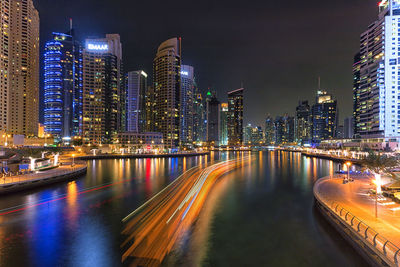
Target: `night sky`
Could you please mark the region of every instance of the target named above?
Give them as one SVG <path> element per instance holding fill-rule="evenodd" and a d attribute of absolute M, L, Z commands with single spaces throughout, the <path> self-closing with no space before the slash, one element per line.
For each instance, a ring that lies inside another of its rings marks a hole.
<path fill-rule="evenodd" d="M 198 84 L 203 91 L 210 87 L 218 92 L 219 99 L 225 101 L 227 91 L 239 88 L 243 82 L 245 89 L 245 122 L 264 126 L 264 119 L 269 112 L 274 116 L 286 113 L 293 114 L 298 101 L 308 99 L 313 103 L 318 84 L 318 76 L 321 76 L 322 88 L 331 92 L 338 98 L 341 120 L 352 114 L 352 69 L 353 57 L 359 46 L 359 36 L 378 15 L 377 0 L 311 0 L 307 1 L 291 0 L 238 1 L 232 0 L 175 1 L 95 0 L 34 0 L 35 6 L 39 10 L 41 21 L 41 51 L 53 31 L 64 32 L 68 30 L 69 18 L 73 18 L 77 36 L 81 40 L 88 36 L 102 37 L 107 33 L 120 33 L 122 42 L 125 71 L 143 69 L 150 74 L 152 73 L 152 62 L 159 44 L 168 38 L 181 36 L 183 40 L 183 63 L 194 66 Z"/>

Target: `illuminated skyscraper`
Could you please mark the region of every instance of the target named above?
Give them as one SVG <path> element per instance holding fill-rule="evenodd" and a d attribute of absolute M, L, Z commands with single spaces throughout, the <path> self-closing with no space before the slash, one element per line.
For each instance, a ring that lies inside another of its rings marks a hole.
<path fill-rule="evenodd" d="M 229 145 L 234 146 L 241 146 L 243 142 L 243 101 L 244 87 L 239 89 L 235 90 L 228 93 L 228 135 Z"/>
<path fill-rule="evenodd" d="M 181 122 L 180 131 L 181 129 L 180 135 L 181 145 L 189 146 L 193 146 L 193 114 L 194 88 L 195 84 L 194 79 L 194 67 L 186 65 L 182 65 L 181 68 Z"/>
<path fill-rule="evenodd" d="M 301 101 L 303 102 L 299 102 L 299 104 L 296 109 L 295 124 L 295 141 L 298 143 L 303 144 L 308 142 L 311 141 L 311 131 L 312 127 L 311 122 L 311 109 L 308 103 L 308 101 Z"/>
<path fill-rule="evenodd" d="M 228 103 L 221 103 L 220 122 L 220 145 L 226 146 L 227 144 L 228 146 L 228 123 L 227 125 L 228 117 Z"/>
<path fill-rule="evenodd" d="M 164 143 L 167 148 L 174 148 L 179 146 L 180 140 L 180 116 L 181 100 L 180 96 L 181 92 L 181 57 L 180 40 L 173 38 L 162 43 L 159 47 L 155 58 L 153 62 L 154 76 L 155 104 L 154 111 L 155 109 L 155 131 L 163 133 Z"/>
<path fill-rule="evenodd" d="M 126 110 L 127 120 L 127 132 L 139 132 L 141 133 L 146 131 L 146 101 L 147 79 L 147 75 L 143 70 L 128 72 L 126 81 L 127 83 L 127 106 Z"/>
<path fill-rule="evenodd" d="M 207 93 L 208 96 L 206 101 L 207 127 L 207 142 L 211 145 L 219 145 L 220 138 L 219 133 L 220 135 L 220 103 L 218 99 L 217 98 L 215 93 L 211 96 L 210 97 L 210 92 Z"/>
<path fill-rule="evenodd" d="M 323 140 L 327 140 L 332 139 L 336 137 L 338 122 L 337 105 L 337 101 L 333 97 L 333 96 L 324 91 L 318 91 L 316 99 L 316 103 L 312 106 L 312 142 L 318 143 Z"/>
<path fill-rule="evenodd" d="M 80 128 L 80 124 L 82 116 L 82 88 L 83 84 L 82 67 L 82 47 L 74 38 L 72 29 L 68 34 L 58 33 L 53 33 L 53 39 L 45 43 L 44 64 L 44 123 L 46 133 L 52 134 L 56 140 L 61 141 L 62 138 L 68 138 L 81 135 Z"/>
<path fill-rule="evenodd" d="M 0 17 L 2 30 L 0 36 L 0 130 L 12 134 L 38 135 L 39 109 L 39 15 L 33 4 L 33 0 L 0 0 Z"/>
<path fill-rule="evenodd" d="M 206 138 L 206 133 L 205 135 L 206 129 L 206 117 L 205 106 L 203 98 L 196 85 L 195 88 L 194 108 L 193 115 L 193 140 L 198 143 L 205 142 Z"/>
<path fill-rule="evenodd" d="M 274 120 L 269 114 L 266 119 L 265 126 L 265 144 L 268 145 L 274 145 L 276 137 L 275 136 L 275 127 Z"/>
<path fill-rule="evenodd" d="M 107 34 L 106 38 L 92 39 L 86 39 L 85 48 L 83 52 L 83 70 L 84 74 L 83 81 L 83 142 L 87 144 L 99 144 L 116 142 L 118 137 L 118 133 L 125 131 L 125 109 L 126 93 L 122 71 L 122 47 L 120 41 L 120 36 L 117 34 Z"/>
<path fill-rule="evenodd" d="M 400 90 L 400 23 L 400 0 L 384 0 L 379 3 L 379 14 L 378 19 L 371 24 L 366 31 L 361 34 L 360 43 L 360 62 L 355 64 L 354 72 L 356 77 L 360 78 L 359 85 L 354 87 L 356 96 L 354 109 L 356 134 L 366 138 L 375 138 L 380 137 L 393 138 L 400 137 L 400 104 L 399 100 Z"/>

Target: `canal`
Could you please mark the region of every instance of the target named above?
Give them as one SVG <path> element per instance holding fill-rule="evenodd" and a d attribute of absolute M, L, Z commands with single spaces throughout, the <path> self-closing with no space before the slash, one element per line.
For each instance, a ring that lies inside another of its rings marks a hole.
<path fill-rule="evenodd" d="M 360 257 L 315 210 L 312 192 L 313 183 L 320 177 L 332 174 L 339 167 L 331 161 L 305 158 L 298 153 L 277 152 L 214 153 L 209 156 L 182 158 L 108 160 L 90 161 L 86 176 L 74 181 L 62 183 L 43 188 L 0 197 L 0 266 L 121 266 L 121 243 L 124 238 L 120 234 L 123 227 L 122 218 L 138 207 L 191 167 L 201 164 L 205 165 L 228 158 L 251 155 L 251 163 L 228 174 L 217 183 L 191 232 L 186 234 L 174 251 L 165 261 L 165 265 L 198 266 L 365 266 L 366 264 Z"/>

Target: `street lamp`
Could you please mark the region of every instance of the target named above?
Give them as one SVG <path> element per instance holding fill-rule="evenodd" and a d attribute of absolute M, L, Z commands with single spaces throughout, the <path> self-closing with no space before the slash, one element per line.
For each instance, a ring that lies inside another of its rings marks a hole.
<path fill-rule="evenodd" d="M 3 138 L 5 138 L 5 142 L 4 144 L 7 148 L 8 144 L 8 137 L 12 137 L 9 135 L 5 134 L 4 133 Z"/>
<path fill-rule="evenodd" d="M 345 163 L 347 167 L 347 181 L 351 180 L 350 179 L 350 168 L 352 164 L 352 163 L 348 161 L 348 162 Z"/>

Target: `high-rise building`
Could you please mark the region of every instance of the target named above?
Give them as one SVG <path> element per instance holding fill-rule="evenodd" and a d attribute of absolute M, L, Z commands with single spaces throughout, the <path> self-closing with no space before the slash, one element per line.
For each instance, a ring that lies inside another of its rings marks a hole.
<path fill-rule="evenodd" d="M 251 144 L 254 146 L 262 146 L 264 143 L 265 142 L 264 137 L 264 133 L 262 129 L 262 127 L 258 126 L 253 128 L 252 127 L 251 138 Z"/>
<path fill-rule="evenodd" d="M 354 137 L 354 119 L 353 117 L 349 117 L 344 119 L 344 135 L 343 137 L 347 139 L 350 139 Z"/>
<path fill-rule="evenodd" d="M 196 85 L 195 88 L 194 108 L 193 113 L 193 140 L 197 143 L 201 143 L 206 141 L 206 119 L 205 104 L 202 95 L 199 91 Z"/>
<path fill-rule="evenodd" d="M 275 133 L 275 123 L 273 118 L 269 115 L 268 115 L 266 119 L 265 126 L 265 144 L 268 145 L 274 145 L 275 143 L 276 138 Z"/>
<path fill-rule="evenodd" d="M 244 87 L 233 91 L 228 92 L 228 135 L 229 145 L 234 146 L 238 146 L 242 145 L 243 141 L 243 109 Z"/>
<path fill-rule="evenodd" d="M 311 139 L 311 109 L 308 103 L 308 101 L 301 101 L 297 107 L 296 109 L 295 124 L 295 141 L 300 144 L 304 144 L 309 142 Z"/>
<path fill-rule="evenodd" d="M 356 86 L 356 94 L 359 98 L 356 104 L 355 111 L 355 115 L 356 134 L 364 138 L 375 138 L 380 137 L 395 138 L 400 136 L 400 120 L 397 115 L 400 114 L 400 106 L 398 98 L 400 91 L 400 74 L 398 70 L 400 66 L 400 38 L 398 38 L 400 31 L 400 0 L 384 0 L 379 3 L 379 12 L 378 19 L 368 26 L 367 30 L 361 34 L 360 43 L 360 69 L 359 74 L 360 80 L 358 88 Z M 358 71 L 358 67 L 356 67 L 356 72 Z"/>
<path fill-rule="evenodd" d="M 125 132 L 125 126 L 126 90 L 122 66 L 122 46 L 120 42 L 120 36 L 117 34 L 107 34 L 105 38 L 91 39 L 86 39 L 85 49 L 83 51 L 83 119 L 82 128 L 83 143 L 88 144 L 97 144 L 118 142 L 118 132 Z"/>
<path fill-rule="evenodd" d="M 45 43 L 44 64 L 44 122 L 46 134 L 52 134 L 56 141 L 61 141 L 63 138 L 68 139 L 75 136 L 81 136 L 82 108 L 82 89 L 83 83 L 82 60 L 82 48 L 79 42 L 75 40 L 72 28 L 68 34 L 60 33 L 53 33 L 53 38 Z"/>
<path fill-rule="evenodd" d="M 293 117 L 286 115 L 282 117 L 278 116 L 275 121 L 275 144 L 279 145 L 283 145 L 293 143 L 295 139 L 295 128 L 294 117 Z"/>
<path fill-rule="evenodd" d="M 215 92 L 210 98 L 210 91 L 206 94 L 208 95 L 206 103 L 207 125 L 207 142 L 214 145 L 218 145 L 220 140 L 220 102 L 217 98 Z"/>
<path fill-rule="evenodd" d="M 252 132 L 253 128 L 251 124 L 249 124 L 245 126 L 243 132 L 243 139 L 244 145 L 251 145 Z"/>
<path fill-rule="evenodd" d="M 155 130 L 155 95 L 154 86 L 148 86 L 146 92 L 145 96 L 146 114 L 146 132 L 154 132 Z"/>
<path fill-rule="evenodd" d="M 127 122 L 126 123 L 126 131 L 131 132 L 142 133 L 146 131 L 146 101 L 147 79 L 147 74 L 142 70 L 128 72 L 126 75 L 127 90 L 126 111 Z"/>
<path fill-rule="evenodd" d="M 2 0 L 0 3 L 0 18 L 2 31 L 0 37 L 0 130 L 12 134 L 37 135 L 38 131 L 39 115 L 39 18 L 38 12 L 35 8 L 32 0 Z"/>
<path fill-rule="evenodd" d="M 162 43 L 158 48 L 156 56 L 153 62 L 155 99 L 155 127 L 157 132 L 161 132 L 163 135 L 166 148 L 174 148 L 179 146 L 180 140 L 180 115 L 181 101 L 180 97 L 181 89 L 181 49 L 180 40 L 173 38 Z"/>
<path fill-rule="evenodd" d="M 327 140 L 335 138 L 337 133 L 338 120 L 337 107 L 337 102 L 332 95 L 324 91 L 317 91 L 316 103 L 312 106 L 312 142 L 318 143 L 323 140 Z"/>
<path fill-rule="evenodd" d="M 228 123 L 227 125 L 228 117 L 228 103 L 221 103 L 220 122 L 220 145 L 224 146 L 228 145 Z"/>
<path fill-rule="evenodd" d="M 181 68 L 181 114 L 180 116 L 181 120 L 180 131 L 181 129 L 180 135 L 181 145 L 188 146 L 193 146 L 193 125 L 194 93 L 194 88 L 195 84 L 194 79 L 194 67 L 187 65 L 182 65 Z"/>
<path fill-rule="evenodd" d="M 360 53 L 359 52 L 354 56 L 353 73 L 353 108 L 354 134 L 352 135 L 358 136 L 360 129 L 365 127 L 365 123 L 364 119 L 366 108 L 366 101 L 365 103 L 361 103 L 360 98 L 361 100 L 360 82 L 361 78 L 360 75 L 361 61 L 360 57 Z M 362 120 L 363 117 L 363 121 Z"/>

